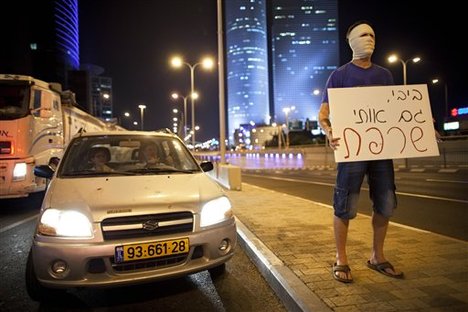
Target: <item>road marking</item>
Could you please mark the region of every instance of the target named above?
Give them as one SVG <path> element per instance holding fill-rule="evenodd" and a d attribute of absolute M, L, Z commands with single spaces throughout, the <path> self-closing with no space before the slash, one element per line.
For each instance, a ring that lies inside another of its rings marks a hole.
<path fill-rule="evenodd" d="M 460 183 L 464 184 L 468 183 L 468 181 L 449 180 L 435 179 L 426 179 L 426 181 L 431 182 L 439 182 L 456 183 Z"/>
<path fill-rule="evenodd" d="M 15 227 L 30 221 L 31 220 L 35 218 L 37 218 L 38 214 L 37 214 L 25 219 L 12 224 L 5 227 L 1 229 L 0 228 L 0 233 L 2 233 L 11 229 Z"/>
<path fill-rule="evenodd" d="M 418 194 L 409 193 L 403 192 L 398 192 L 397 190 L 396 194 L 401 195 L 412 197 L 438 200 L 451 202 L 464 203 L 468 203 L 468 200 L 464 200 L 449 198 L 434 196 Z M 249 176 L 258 177 L 276 180 L 281 180 L 285 181 L 296 182 L 326 186 L 332 186 L 332 188 L 335 184 L 320 182 L 307 181 L 288 178 L 272 177 L 268 176 L 258 175 L 246 174 Z M 363 190 L 369 191 L 369 189 L 365 187 L 360 188 Z"/>

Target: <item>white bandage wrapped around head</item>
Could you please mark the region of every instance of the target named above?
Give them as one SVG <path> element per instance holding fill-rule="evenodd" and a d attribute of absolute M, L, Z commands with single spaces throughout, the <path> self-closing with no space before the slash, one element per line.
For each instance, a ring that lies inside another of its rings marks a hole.
<path fill-rule="evenodd" d="M 373 29 L 367 24 L 360 24 L 352 29 L 348 36 L 348 41 L 351 48 L 353 52 L 353 60 L 358 59 L 362 59 L 371 56 L 374 50 L 375 46 L 375 35 Z"/>

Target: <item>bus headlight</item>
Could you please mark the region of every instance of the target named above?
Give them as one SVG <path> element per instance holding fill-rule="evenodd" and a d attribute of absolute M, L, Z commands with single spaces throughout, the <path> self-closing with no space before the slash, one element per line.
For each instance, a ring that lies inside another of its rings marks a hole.
<path fill-rule="evenodd" d="M 24 181 L 27 173 L 27 167 L 26 163 L 22 162 L 24 163 L 16 163 L 13 172 L 13 181 Z"/>

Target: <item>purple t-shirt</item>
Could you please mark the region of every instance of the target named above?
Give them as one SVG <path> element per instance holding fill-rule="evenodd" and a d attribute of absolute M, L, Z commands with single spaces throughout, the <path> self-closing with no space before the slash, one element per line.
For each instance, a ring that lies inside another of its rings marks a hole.
<path fill-rule="evenodd" d="M 322 103 L 328 103 L 328 88 L 341 88 L 365 86 L 376 86 L 393 85 L 394 83 L 392 74 L 389 70 L 373 63 L 370 68 L 362 68 L 350 62 L 332 72 L 327 81 L 325 91 L 323 94 Z"/>

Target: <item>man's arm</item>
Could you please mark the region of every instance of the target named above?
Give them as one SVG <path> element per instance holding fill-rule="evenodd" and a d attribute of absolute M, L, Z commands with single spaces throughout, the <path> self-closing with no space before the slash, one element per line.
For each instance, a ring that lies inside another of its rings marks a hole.
<path fill-rule="evenodd" d="M 319 111 L 319 122 L 320 126 L 324 131 L 325 132 L 329 142 L 329 144 L 332 149 L 336 149 L 336 147 L 340 145 L 339 144 L 338 142 L 340 138 L 335 138 L 333 137 L 331 124 L 329 117 L 330 114 L 329 105 L 327 102 L 323 102 L 325 103 L 322 103 Z"/>
<path fill-rule="evenodd" d="M 324 130 L 328 137 L 328 133 L 331 131 L 331 124 L 329 118 L 329 104 L 325 102 L 323 104 L 322 102 L 319 112 L 319 121 L 320 127 Z"/>

